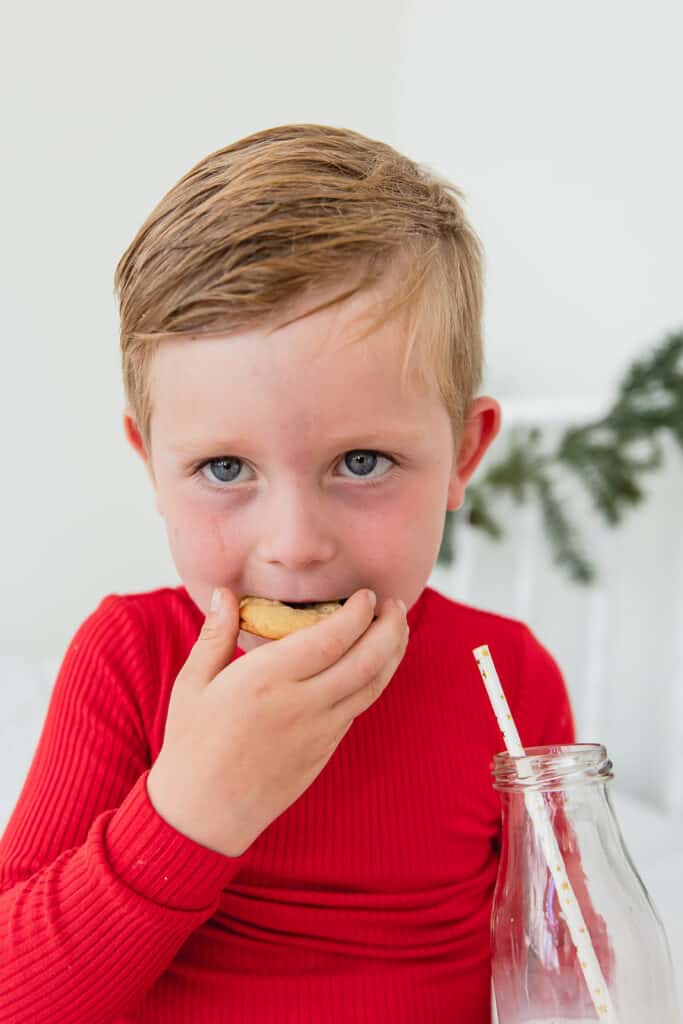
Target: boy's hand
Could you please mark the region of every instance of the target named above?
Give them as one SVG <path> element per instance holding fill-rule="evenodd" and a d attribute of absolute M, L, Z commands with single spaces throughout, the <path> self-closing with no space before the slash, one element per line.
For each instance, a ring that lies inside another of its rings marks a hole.
<path fill-rule="evenodd" d="M 384 601 L 376 621 L 368 590 L 357 591 L 341 608 L 319 623 L 257 648 L 231 663 L 239 631 L 239 603 L 230 589 L 221 588 L 221 610 L 208 614 L 199 636 L 175 682 L 171 695 L 162 748 L 148 776 L 147 788 L 152 805 L 167 822 L 188 837 L 227 856 L 240 856 L 270 823 L 289 807 L 310 785 L 325 766 L 356 717 L 374 703 L 393 676 L 405 652 L 409 633 L 404 612 L 391 600 Z"/>

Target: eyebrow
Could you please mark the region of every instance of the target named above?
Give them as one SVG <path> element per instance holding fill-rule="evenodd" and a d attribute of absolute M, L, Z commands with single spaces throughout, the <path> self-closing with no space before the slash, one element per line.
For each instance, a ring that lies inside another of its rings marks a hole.
<path fill-rule="evenodd" d="M 421 440 L 425 433 L 408 432 L 389 428 L 385 431 L 379 431 L 375 429 L 367 432 L 359 431 L 353 435 L 342 435 L 329 438 L 328 443 L 337 448 L 351 448 L 358 447 L 361 440 L 364 445 L 386 445 L 398 443 L 409 443 Z M 253 443 L 253 438 L 235 436 L 230 439 L 214 440 L 199 440 L 172 446 L 170 450 L 177 454 L 185 455 L 203 451 L 213 450 L 230 453 L 238 449 L 247 447 Z"/>

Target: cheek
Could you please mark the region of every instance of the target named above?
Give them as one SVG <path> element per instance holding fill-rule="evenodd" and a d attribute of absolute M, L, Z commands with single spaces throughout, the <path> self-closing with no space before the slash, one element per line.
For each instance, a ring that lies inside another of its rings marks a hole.
<path fill-rule="evenodd" d="M 387 501 L 385 507 L 381 510 L 384 521 L 392 523 L 397 530 L 409 530 L 424 522 L 425 526 L 440 513 L 440 507 L 442 503 L 442 489 L 441 482 L 426 475 L 414 476 L 409 482 L 393 495 L 391 501 Z"/>
<path fill-rule="evenodd" d="M 399 496 L 395 493 L 390 500 L 378 502 L 368 502 L 365 506 L 346 518 L 343 536 L 344 545 L 350 551 L 357 549 L 370 562 L 377 560 L 378 564 L 385 564 L 387 552 L 394 552 L 405 544 L 415 544 L 416 525 L 421 521 L 414 502 L 408 494 Z"/>
<path fill-rule="evenodd" d="M 205 570 L 210 574 L 223 559 L 226 546 L 226 528 L 225 519 L 214 512 L 207 514 L 206 505 L 201 508 L 194 504 L 184 504 L 177 503 L 168 510 L 165 518 L 169 544 L 174 560 L 178 568 L 189 567 L 196 573 Z"/>
<path fill-rule="evenodd" d="M 378 510 L 377 516 L 370 519 L 370 532 L 373 545 L 387 556 L 390 552 L 392 557 L 401 559 L 406 567 L 412 559 L 420 564 L 433 558 L 440 547 L 445 522 L 447 499 L 446 490 L 441 480 L 423 478 L 415 481 L 399 495 Z"/>

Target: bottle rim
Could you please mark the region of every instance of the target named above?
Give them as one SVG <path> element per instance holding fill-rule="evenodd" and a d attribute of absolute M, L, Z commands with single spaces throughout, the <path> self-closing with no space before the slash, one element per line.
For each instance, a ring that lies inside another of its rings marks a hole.
<path fill-rule="evenodd" d="M 563 789 L 568 785 L 606 783 L 613 778 L 613 766 L 604 745 L 595 743 L 536 746 L 525 748 L 525 756 L 513 756 L 506 750 L 494 755 L 491 767 L 494 777 L 493 788 L 504 792 Z"/>

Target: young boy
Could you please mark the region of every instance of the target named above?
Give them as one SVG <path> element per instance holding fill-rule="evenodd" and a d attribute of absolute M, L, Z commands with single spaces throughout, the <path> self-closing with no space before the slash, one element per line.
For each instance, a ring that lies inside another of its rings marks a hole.
<path fill-rule="evenodd" d="M 481 248 L 458 203 L 458 191 L 384 144 L 343 129 L 302 124 L 265 130 L 208 156 L 180 180 L 150 215 L 117 267 L 128 440 L 145 462 L 182 586 L 106 597 L 79 628 L 66 652 L 28 777 L 0 846 L 0 1022 L 261 1024 L 266 1022 L 483 1024 L 490 1019 L 489 915 L 499 856 L 500 810 L 489 767 L 502 742 L 471 651 L 489 643 L 525 745 L 574 741 L 569 699 L 557 664 L 523 623 L 450 600 L 426 585 L 440 547 L 446 510 L 460 507 L 468 481 L 499 429 L 500 409 L 493 397 L 475 397 L 481 378 Z M 247 595 L 293 603 L 349 600 L 321 621 L 274 641 L 240 629 L 240 600 Z"/>

